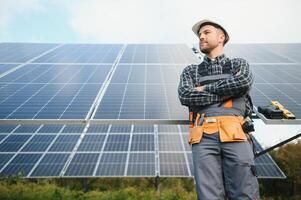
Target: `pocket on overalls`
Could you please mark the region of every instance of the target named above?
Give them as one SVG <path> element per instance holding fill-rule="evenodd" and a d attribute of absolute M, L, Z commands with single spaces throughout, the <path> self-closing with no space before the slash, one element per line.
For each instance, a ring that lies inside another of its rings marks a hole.
<path fill-rule="evenodd" d="M 189 139 L 188 141 L 190 145 L 193 144 L 199 143 L 201 141 L 203 134 L 203 126 L 196 126 L 192 128 L 190 128 L 189 133 Z"/>
<path fill-rule="evenodd" d="M 219 125 L 220 138 L 222 142 L 228 142 L 239 141 L 243 141 L 247 140 L 247 138 L 241 126 L 241 123 L 237 122 L 221 122 Z"/>

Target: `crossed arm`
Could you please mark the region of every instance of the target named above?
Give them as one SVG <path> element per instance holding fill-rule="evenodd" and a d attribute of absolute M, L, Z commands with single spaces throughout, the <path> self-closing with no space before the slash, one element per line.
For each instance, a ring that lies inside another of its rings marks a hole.
<path fill-rule="evenodd" d="M 221 102 L 225 99 L 231 97 L 239 96 L 247 92 L 250 88 L 253 82 L 253 76 L 249 68 L 249 64 L 244 60 L 240 58 L 239 63 L 233 64 L 232 75 L 228 78 L 224 79 L 200 86 L 195 86 L 199 83 L 194 83 L 191 73 L 186 67 L 181 75 L 178 91 L 179 98 L 182 104 L 188 106 L 203 106 Z"/>

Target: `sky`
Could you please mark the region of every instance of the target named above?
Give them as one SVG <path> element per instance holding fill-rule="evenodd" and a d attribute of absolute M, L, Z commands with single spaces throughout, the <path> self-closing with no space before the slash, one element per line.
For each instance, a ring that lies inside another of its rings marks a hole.
<path fill-rule="evenodd" d="M 208 19 L 215 20 L 224 26 L 230 36 L 230 43 L 301 43 L 301 0 L 217 0 L 213 1 L 191 0 L 80 0 L 0 0 L 0 42 L 28 42 L 51 43 L 185 43 L 190 44 L 199 42 L 191 29 L 194 23 L 202 19 Z M 256 131 L 255 135 L 264 146 L 270 146 L 294 135 L 301 130 L 301 126 L 266 125 L 259 120 L 255 122 Z"/>
<path fill-rule="evenodd" d="M 230 34 L 230 43 L 292 43 L 301 42 L 301 16 L 300 12 L 301 0 L 217 0 L 213 1 L 191 0 L 77 0 L 0 0 L 0 42 L 40 42 L 63 43 L 196 43 L 197 39 L 191 30 L 192 25 L 201 19 L 209 19 L 216 20 L 222 24 Z"/>

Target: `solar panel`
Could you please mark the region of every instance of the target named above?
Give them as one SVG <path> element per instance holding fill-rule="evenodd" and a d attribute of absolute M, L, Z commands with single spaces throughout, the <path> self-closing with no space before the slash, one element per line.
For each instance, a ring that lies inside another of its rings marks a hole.
<path fill-rule="evenodd" d="M 186 65 L 152 65 L 148 64 L 144 65 L 125 65 L 119 64 L 111 80 L 107 90 L 101 101 L 94 117 L 96 119 L 183 119 L 183 117 L 187 115 L 187 109 L 179 104 L 177 91 L 178 83 L 181 71 Z M 158 73 L 158 77 L 154 75 Z"/>
<path fill-rule="evenodd" d="M 95 65 L 90 66 L 68 65 L 59 66 L 55 65 L 27 65 L 10 74 L 0 79 L 0 82 L 7 84 L 0 88 L 0 93 L 2 93 L 0 100 L 1 118 L 14 119 L 76 119 L 85 118 L 93 103 L 111 67 L 108 65 L 95 66 Z"/>
<path fill-rule="evenodd" d="M 67 160 L 69 156 L 69 154 L 67 153 L 46 153 L 43 157 L 41 161 L 38 163 L 36 163 L 36 165 L 33 169 L 32 167 L 32 172 L 30 175 L 33 177 L 58 177 L 63 168 L 65 163 Z"/>
<path fill-rule="evenodd" d="M 301 44 L 297 43 L 297 44 L 290 43 L 292 44 L 262 44 L 258 45 L 268 49 L 275 54 L 280 55 L 283 57 L 286 57 L 293 62 L 297 63 L 301 63 Z"/>
<path fill-rule="evenodd" d="M 185 63 L 198 62 L 198 61 L 187 46 L 183 44 L 128 44 L 121 58 L 120 63 Z"/>
<path fill-rule="evenodd" d="M 16 62 L 22 63 L 27 61 L 56 46 L 58 45 L 56 44 L 49 44 L 29 43 L 1 43 L 0 46 L 0 62 Z"/>
<path fill-rule="evenodd" d="M 15 152 L 19 151 L 19 150 L 25 143 L 30 137 L 30 135 L 9 135 L 6 139 L 1 142 L 0 147 L 0 152 Z"/>
<path fill-rule="evenodd" d="M 131 153 L 129 159 L 129 161 L 127 171 L 127 176 L 144 176 L 142 177 L 150 176 L 154 176 L 155 172 L 155 154 L 153 153 Z"/>
<path fill-rule="evenodd" d="M 77 153 L 73 158 L 65 174 L 65 176 L 93 176 L 95 166 L 96 166 L 99 155 L 99 153 Z"/>
<path fill-rule="evenodd" d="M 20 154 L 16 155 L 12 161 L 7 165 L 1 173 L 7 175 L 14 175 L 19 174 L 17 175 L 27 176 L 30 171 L 35 164 L 41 156 L 43 154 L 39 154 L 23 153 L 25 154 Z"/>
<path fill-rule="evenodd" d="M 0 48 L 0 119 L 27 119 L 37 124 L 0 125 L 0 174 L 7 175 L 22 173 L 25 177 L 121 177 L 125 176 L 142 177 L 153 177 L 157 176 L 170 177 L 193 177 L 193 169 L 191 147 L 187 144 L 188 127 L 176 125 L 132 124 L 89 124 L 87 120 L 82 124 L 44 124 L 42 120 L 54 119 L 60 121 L 64 119 L 93 120 L 101 119 L 120 120 L 126 119 L 141 120 L 153 119 L 166 120 L 187 120 L 187 108 L 180 105 L 177 92 L 179 77 L 184 67 L 199 60 L 186 45 L 178 44 L 36 44 L 1 43 Z M 284 53 L 285 47 L 274 45 L 230 45 L 228 51 L 231 56 L 237 55 L 249 59 L 255 78 L 252 94 L 255 104 L 264 104 L 275 97 L 280 98 L 280 102 L 295 113 L 300 118 L 300 73 L 299 53 L 298 46 L 291 45 L 290 54 Z M 256 159 L 260 178 L 281 178 L 286 177 L 271 158 L 266 154 Z M 257 151 L 261 146 L 257 142 Z"/>
<path fill-rule="evenodd" d="M 112 177 L 116 176 L 118 177 L 123 176 L 125 175 L 125 171 L 127 154 L 125 153 L 103 153 L 100 160 L 96 170 L 95 176 L 101 176 L 105 177 L 107 176 Z"/>
<path fill-rule="evenodd" d="M 48 147 L 52 141 L 55 137 L 54 135 L 34 135 L 22 150 L 22 152 L 44 152 Z"/>
<path fill-rule="evenodd" d="M 242 57 L 252 63 L 293 63 L 293 61 L 287 57 L 273 52 L 268 48 L 262 45 L 254 44 L 242 44 L 244 45 L 238 44 L 230 44 L 225 46 L 225 52 L 227 56 L 232 57 Z"/>
<path fill-rule="evenodd" d="M 115 60 L 122 46 L 121 44 L 67 44 L 63 46 L 40 58 L 34 61 L 36 63 L 114 63 Z"/>
<path fill-rule="evenodd" d="M 78 149 L 78 151 L 98 151 L 98 152 L 102 150 L 105 138 L 105 135 L 86 135 L 80 145 Z"/>
<path fill-rule="evenodd" d="M 17 65 L 15 64 L 0 64 L 0 75 L 2 75 L 2 73 L 6 72 L 12 69 Z"/>
<path fill-rule="evenodd" d="M 130 125 L 131 129 L 127 129 L 128 125 L 110 125 L 105 133 L 102 128 L 108 125 L 93 125 L 92 132 L 85 131 L 82 127 L 84 125 L 58 125 L 59 129 L 52 129 L 56 132 L 45 131 L 50 127 L 56 127 L 56 125 L 43 125 L 39 126 L 27 125 L 20 125 L 18 130 L 33 130 L 36 132 L 28 133 L 14 133 L 15 128 L 10 132 L 0 133 L 0 136 L 5 135 L 3 141 L 0 140 L 0 173 L 4 175 L 23 173 L 24 176 L 33 177 L 99 177 L 103 176 L 108 177 L 114 176 L 151 177 L 159 176 L 166 177 L 193 177 L 193 168 L 191 148 L 188 144 L 188 125 L 136 125 Z M 285 176 L 281 170 L 267 153 L 255 159 L 256 167 L 260 178 L 284 178 Z M 263 150 L 254 137 L 256 151 Z M 34 156 L 34 158 L 27 160 L 28 156 Z M 78 134 L 78 130 L 82 130 L 81 135 Z M 41 133 L 42 127 L 46 127 Z M 144 130 L 135 132 L 134 130 Z"/>

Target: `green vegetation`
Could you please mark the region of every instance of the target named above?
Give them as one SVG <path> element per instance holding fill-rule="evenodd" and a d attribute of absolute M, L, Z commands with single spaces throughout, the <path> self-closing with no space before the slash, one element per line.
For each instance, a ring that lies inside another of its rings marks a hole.
<path fill-rule="evenodd" d="M 87 181 L 89 185 L 89 191 L 85 192 L 83 190 L 85 184 L 83 180 L 77 179 L 70 179 L 34 180 L 24 179 L 17 177 L 12 177 L 1 180 L 0 184 L 0 200 L 60 200 L 62 199 L 71 200 L 75 199 L 80 200 L 153 200 L 175 200 L 180 199 L 187 200 L 196 199 L 196 195 L 194 191 L 193 179 L 165 179 L 161 185 L 160 192 L 156 191 L 150 179 L 142 178 L 127 178 L 95 179 L 91 179 Z"/>
<path fill-rule="evenodd" d="M 0 183 L 0 200 L 7 200 L 74 200 L 72 199 L 81 200 L 191 200 L 196 199 L 193 179 L 181 178 L 161 178 L 159 189 L 156 190 L 153 178 L 105 178 L 83 179 L 24 179 L 18 176 L 13 177 L 2 177 Z M 271 153 L 272 156 L 287 176 L 289 178 L 283 180 L 275 179 L 260 179 L 260 188 L 262 199 L 267 200 L 285 200 L 289 199 L 294 200 L 301 199 L 301 142 L 286 145 Z"/>

